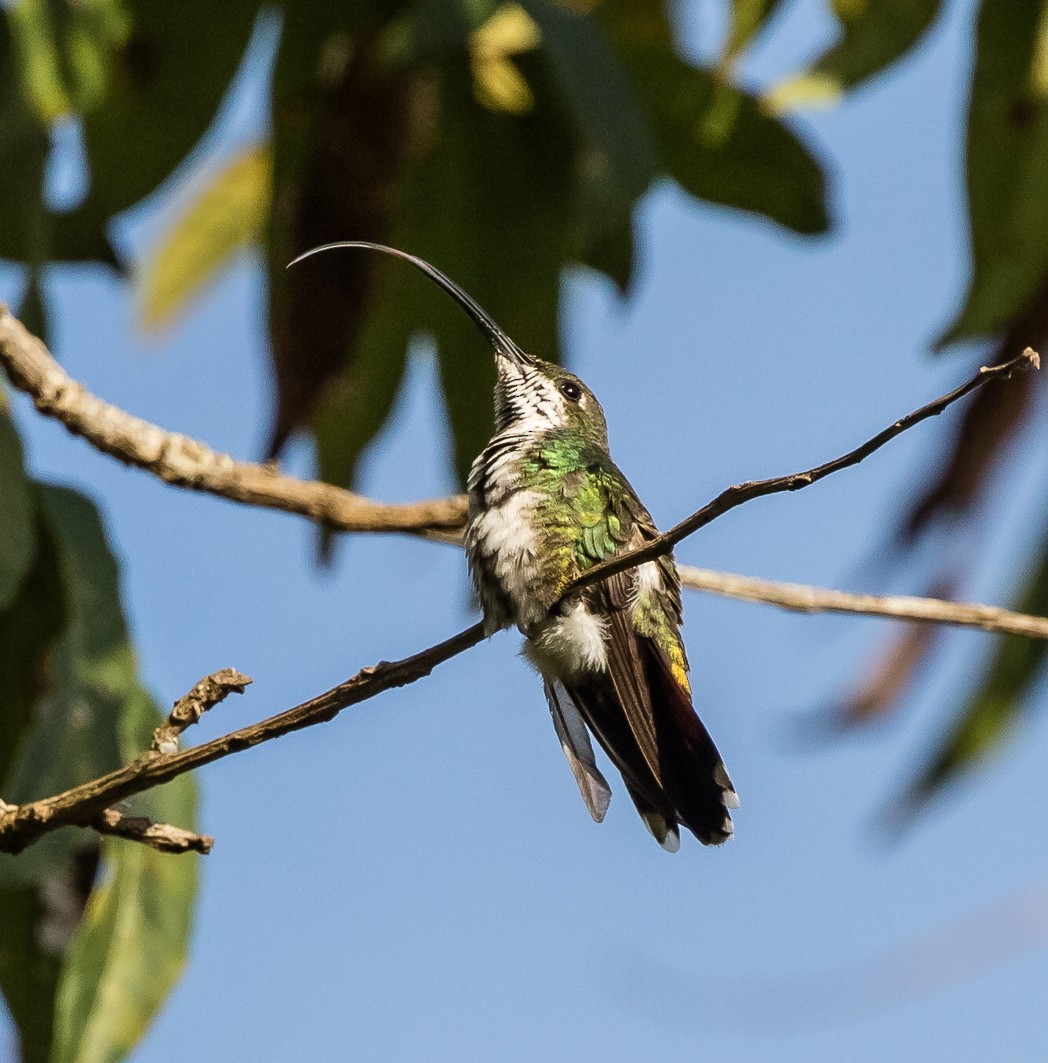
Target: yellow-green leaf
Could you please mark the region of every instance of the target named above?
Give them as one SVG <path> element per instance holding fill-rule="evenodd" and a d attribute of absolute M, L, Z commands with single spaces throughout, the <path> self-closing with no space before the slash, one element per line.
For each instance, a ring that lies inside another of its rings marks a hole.
<path fill-rule="evenodd" d="M 145 328 L 154 329 L 168 325 L 237 253 L 260 237 L 269 207 L 271 195 L 271 158 L 268 146 L 255 145 L 237 155 L 214 174 L 163 235 L 138 269 L 137 282 L 140 319 Z"/>

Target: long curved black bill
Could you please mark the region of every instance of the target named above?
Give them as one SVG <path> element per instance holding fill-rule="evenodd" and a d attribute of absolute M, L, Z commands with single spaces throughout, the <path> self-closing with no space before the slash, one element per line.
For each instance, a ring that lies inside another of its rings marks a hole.
<path fill-rule="evenodd" d="M 298 256 L 288 264 L 288 268 L 318 253 L 338 249 L 364 249 L 378 251 L 407 261 L 428 277 L 452 297 L 469 315 L 497 354 L 501 354 L 516 362 L 530 362 L 531 360 L 474 299 L 452 280 L 428 262 L 416 256 L 392 247 L 364 241 L 341 241 L 318 246 Z"/>

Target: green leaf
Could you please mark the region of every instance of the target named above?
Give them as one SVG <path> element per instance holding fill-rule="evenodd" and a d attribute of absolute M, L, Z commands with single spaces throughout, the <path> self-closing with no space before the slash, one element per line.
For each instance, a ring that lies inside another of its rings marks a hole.
<path fill-rule="evenodd" d="M 126 41 L 130 22 L 119 0 L 16 0 L 9 9 L 16 43 L 24 95 L 41 126 L 48 128 L 59 118 L 90 111 L 101 103 L 108 89 L 112 54 Z"/>
<path fill-rule="evenodd" d="M 825 198 L 825 178 L 819 165 L 805 147 L 783 124 L 765 114 L 757 99 L 673 57 L 664 57 L 653 83 L 661 86 L 651 99 L 662 158 L 671 176 L 691 195 L 717 203 L 763 214 L 787 227 L 804 234 L 823 233 L 829 226 Z"/>
<path fill-rule="evenodd" d="M 44 171 L 49 145 L 47 131 L 35 118 L 22 91 L 12 34 L 11 13 L 0 7 L 0 158 L 18 161 L 18 165 L 0 165 L 0 257 L 22 260 L 38 267 L 49 255 L 49 225 L 42 198 Z"/>
<path fill-rule="evenodd" d="M 731 25 L 721 65 L 730 65 L 745 49 L 764 26 L 773 16 L 780 4 L 780 0 L 733 0 Z"/>
<path fill-rule="evenodd" d="M 36 520 L 30 487 L 23 470 L 21 446 L 13 424 L 3 408 L 4 396 L 0 391 L 0 518 L 0 614 L 7 608 L 31 565 L 35 551 L 36 531 Z"/>
<path fill-rule="evenodd" d="M 765 105 L 774 113 L 782 113 L 805 106 L 834 104 L 843 93 L 880 72 L 912 49 L 937 18 L 942 6 L 942 0 L 834 0 L 833 6 L 841 25 L 841 39 L 804 72 L 789 78 L 768 92 Z"/>
<path fill-rule="evenodd" d="M 970 769 L 988 756 L 1012 733 L 1028 705 L 1028 696 L 1039 674 L 1048 646 L 1046 640 L 1015 635 L 998 636 L 986 681 L 974 695 L 944 738 L 937 753 L 921 771 L 909 791 L 910 799 L 916 803 L 922 802 L 962 772 Z M 1020 612 L 1048 616 L 1048 541 L 1018 603 L 1012 607 Z"/>
<path fill-rule="evenodd" d="M 200 290 L 228 265 L 234 256 L 261 237 L 270 203 L 271 181 L 271 162 L 268 147 L 254 144 L 242 150 L 218 169 L 163 234 L 141 264 L 136 277 L 141 321 L 145 328 L 156 329 L 169 325 Z"/>
<path fill-rule="evenodd" d="M 65 866 L 55 869 L 39 883 L 0 885 L 0 924 L 5 929 L 0 938 L 0 987 L 18 1033 L 21 1063 L 48 1063 L 53 1038 L 54 1006 L 64 950 L 80 919 L 97 867 L 97 845 L 92 844 L 89 849 L 77 853 Z"/>
<path fill-rule="evenodd" d="M 404 378 L 412 329 L 410 316 L 402 312 L 412 296 L 408 292 L 412 278 L 403 263 L 383 262 L 378 266 L 370 314 L 360 334 L 351 370 L 342 373 L 326 391 L 320 409 L 313 422 L 319 477 L 328 483 L 353 484 L 361 456 L 388 418 Z M 366 255 L 365 251 L 347 253 Z"/>
<path fill-rule="evenodd" d="M 571 130 L 546 92 L 536 91 L 536 107 L 524 116 L 495 113 L 476 105 L 461 68 L 448 64 L 441 70 L 441 130 L 438 144 L 413 174 L 407 215 L 411 245 L 474 296 L 521 346 L 548 360 L 559 360 L 557 316 L 561 268 L 568 255 L 570 238 Z M 440 289 L 427 285 L 415 288 L 416 309 L 436 343 L 458 474 L 463 482 L 470 465 L 490 436 L 493 421 L 491 398 L 495 375 L 492 354 L 467 316 Z M 432 211 L 432 203 L 441 203 L 441 212 Z"/>
<path fill-rule="evenodd" d="M 795 231 L 806 234 L 823 233 L 828 227 L 824 175 L 817 161 L 797 137 L 778 120 L 765 113 L 760 101 L 712 73 L 689 66 L 673 49 L 671 28 L 660 5 L 636 5 L 627 0 L 606 0 L 595 11 L 637 88 L 648 118 L 663 169 L 691 195 L 717 203 L 762 214 Z"/>
<path fill-rule="evenodd" d="M 55 229 L 54 258 L 73 260 L 96 259 L 112 263 L 116 261 L 105 232 L 111 217 L 139 202 L 172 174 L 208 129 L 243 56 L 260 7 L 259 0 L 226 0 L 218 5 L 207 0 L 181 0 L 177 5 L 150 0 L 130 0 L 126 6 L 132 21 L 121 46 L 112 58 L 112 68 L 105 100 L 84 117 L 84 142 L 90 176 L 89 194 L 77 209 L 62 216 L 62 224 Z M 193 31 L 191 27 L 206 27 L 206 31 Z"/>
<path fill-rule="evenodd" d="M 93 504 L 69 488 L 41 487 L 41 507 L 57 549 L 59 571 L 64 589 L 66 624 L 51 649 L 45 678 L 33 709 L 33 724 L 22 743 L 15 763 L 5 783 L 7 800 L 20 802 L 55 793 L 120 766 L 116 728 L 135 682 L 134 658 L 128 643 L 119 597 L 118 571 Z"/>
<path fill-rule="evenodd" d="M 137 1044 L 182 971 L 185 962 L 198 876 L 196 856 L 163 854 L 137 843 L 108 839 L 103 844 L 104 875 L 91 896 L 81 924 L 70 945 L 57 991 L 54 1049 L 49 1063 L 117 1063 Z M 191 778 L 185 776 L 135 799 L 133 813 L 192 828 L 196 818 L 196 790 Z M 121 755 L 127 760 L 147 748 L 161 716 L 147 694 L 137 690 L 122 721 Z"/>
<path fill-rule="evenodd" d="M 1024 0 L 993 0 L 982 5 L 977 28 L 976 58 L 968 120 L 967 176 L 973 252 L 973 272 L 963 309 L 939 342 L 940 347 L 961 339 L 998 334 L 1030 306 L 1048 277 L 1048 96 L 1048 4 Z"/>
<path fill-rule="evenodd" d="M 627 74 L 596 20 L 545 0 L 531 0 L 526 6 L 541 30 L 542 54 L 549 64 L 561 101 L 579 131 L 581 141 L 574 153 L 578 246 L 573 248 L 573 256 L 609 274 L 625 290 L 632 270 L 632 209 L 661 170 L 648 117 Z"/>

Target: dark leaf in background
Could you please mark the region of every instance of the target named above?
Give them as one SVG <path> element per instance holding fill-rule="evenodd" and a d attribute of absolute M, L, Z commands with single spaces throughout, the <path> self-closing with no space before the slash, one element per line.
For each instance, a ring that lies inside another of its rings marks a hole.
<path fill-rule="evenodd" d="M 987 679 L 947 731 L 938 751 L 920 772 L 906 795 L 911 805 L 920 805 L 957 775 L 980 762 L 1013 732 L 1027 704 L 1030 690 L 1039 676 L 1048 644 L 1045 640 L 1011 635 L 997 636 Z M 1021 611 L 1043 616 L 1048 613 L 1048 541 L 1042 549 L 1041 558 L 1015 608 Z"/>
<path fill-rule="evenodd" d="M 0 257 L 22 260 L 37 268 L 50 256 L 49 225 L 43 201 L 43 178 L 49 143 L 48 133 L 33 113 L 24 92 L 23 79 L 9 14 L 0 8 L 0 157 L 6 161 L 0 168 Z"/>
<path fill-rule="evenodd" d="M 21 584 L 33 560 L 36 538 L 36 518 L 31 489 L 23 469 L 21 446 L 17 435 L 4 407 L 6 399 L 0 390 L 0 615 L 6 610 Z"/>
<path fill-rule="evenodd" d="M 271 352 L 276 376 L 277 406 L 267 453 L 275 457 L 291 433 L 311 420 L 326 386 L 344 369 L 351 373 L 358 339 L 373 298 L 372 278 L 378 258 L 360 253 L 329 254 L 307 265 L 285 269 L 293 257 L 317 245 L 347 238 L 387 243 L 397 207 L 401 174 L 420 134 L 420 88 L 416 74 L 386 61 L 382 49 L 381 26 L 358 27 L 351 22 L 317 23 L 310 9 L 289 10 L 274 77 L 274 187 L 269 249 Z M 387 351 L 393 372 L 400 352 Z"/>
<path fill-rule="evenodd" d="M 927 623 L 896 624 L 864 669 L 853 690 L 830 710 L 819 713 L 806 723 L 805 730 L 808 734 L 835 735 L 861 727 L 885 722 L 892 719 L 928 662 L 932 650 L 943 632 L 942 625 Z M 953 600 L 958 580 L 954 578 L 937 577 L 925 591 L 925 596 L 945 600 Z"/>
<path fill-rule="evenodd" d="M 21 1063 L 49 1063 L 54 1030 L 54 1004 L 62 968 L 62 956 L 80 920 L 95 879 L 98 861 L 98 843 L 89 842 L 88 847 L 77 851 L 63 867 L 55 868 L 32 883 L 0 884 L 0 912 L 4 933 L 0 939 L 0 987 L 18 1035 Z"/>
<path fill-rule="evenodd" d="M 944 345 L 963 338 L 1000 335 L 1031 308 L 1048 275 L 1048 105 L 1045 64 L 1048 4 L 1033 0 L 984 0 L 978 19 L 975 62 L 968 121 L 967 176 L 974 270 L 962 311 L 939 342 Z"/>

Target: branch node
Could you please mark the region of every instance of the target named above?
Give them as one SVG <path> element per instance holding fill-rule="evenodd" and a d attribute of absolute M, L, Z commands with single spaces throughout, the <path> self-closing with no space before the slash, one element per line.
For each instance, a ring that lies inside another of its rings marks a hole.
<path fill-rule="evenodd" d="M 180 735 L 190 726 L 198 722 L 202 715 L 232 693 L 243 693 L 247 685 L 252 684 L 252 679 L 233 668 L 226 668 L 211 674 L 198 681 L 188 693 L 175 702 L 166 723 L 155 730 L 151 750 L 162 755 L 171 755 L 178 752 Z"/>

